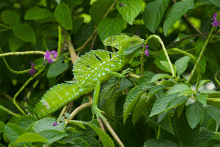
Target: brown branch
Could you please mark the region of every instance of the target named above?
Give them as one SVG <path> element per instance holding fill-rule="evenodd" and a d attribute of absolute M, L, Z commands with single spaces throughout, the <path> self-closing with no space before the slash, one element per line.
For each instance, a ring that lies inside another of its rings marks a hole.
<path fill-rule="evenodd" d="M 197 34 L 189 36 L 186 37 L 181 39 L 178 41 L 177 41 L 166 47 L 167 49 L 178 43 L 187 39 L 199 36 L 204 35 L 208 35 L 210 33 L 204 33 L 202 34 Z"/>
<path fill-rule="evenodd" d="M 94 35 L 97 31 L 97 27 L 95 25 L 95 31 L 94 29 L 93 33 L 81 47 L 76 50 L 76 51 L 80 50 L 78 51 L 81 52 L 87 44 L 93 37 Z M 115 1 L 109 8 L 105 14 L 102 19 L 103 19 L 108 15 L 110 11 L 114 6 L 115 4 L 118 0 L 115 0 Z"/>
<path fill-rule="evenodd" d="M 186 14 L 184 14 L 184 16 L 190 25 L 200 34 L 206 39 L 207 39 L 205 35 L 197 28 L 193 25 L 191 21 L 187 18 Z M 175 0 L 171 0 L 175 3 L 177 2 Z"/>
<path fill-rule="evenodd" d="M 90 52 L 93 48 L 96 38 L 98 33 L 96 32 L 91 45 L 90 50 Z"/>
<path fill-rule="evenodd" d="M 79 57 L 76 55 L 74 48 L 70 39 L 67 41 L 67 45 L 70 53 L 71 59 L 73 64 L 75 64 L 75 63 Z"/>

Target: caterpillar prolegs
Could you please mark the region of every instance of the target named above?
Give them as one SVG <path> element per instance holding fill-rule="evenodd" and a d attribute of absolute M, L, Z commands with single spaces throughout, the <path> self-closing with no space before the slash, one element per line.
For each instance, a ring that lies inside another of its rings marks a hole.
<path fill-rule="evenodd" d="M 90 93 L 93 89 L 87 89 L 83 88 L 78 84 L 70 84 L 64 83 L 66 84 L 59 84 L 51 88 L 37 104 L 34 110 L 35 113 L 37 114 L 38 118 L 41 118 L 57 110 L 66 104 L 67 104 L 71 101 L 78 98 L 84 94 L 86 93 Z"/>

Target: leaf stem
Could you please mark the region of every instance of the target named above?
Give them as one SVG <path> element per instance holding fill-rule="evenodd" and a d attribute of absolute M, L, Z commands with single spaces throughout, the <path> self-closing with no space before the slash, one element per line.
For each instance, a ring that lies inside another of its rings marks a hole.
<path fill-rule="evenodd" d="M 125 147 L 121 140 L 120 139 L 114 131 L 110 125 L 106 120 L 101 118 L 102 121 L 105 125 L 116 141 L 120 147 Z"/>
<path fill-rule="evenodd" d="M 59 57 L 61 53 L 62 49 L 62 28 L 59 24 L 58 27 L 58 51 L 57 49 L 58 53 L 56 60 L 58 60 Z"/>
<path fill-rule="evenodd" d="M 197 81 L 201 81 L 200 80 L 201 76 L 200 73 L 200 69 L 199 64 L 196 58 L 191 54 L 185 51 L 181 50 L 177 48 L 173 48 L 174 51 L 177 51 L 184 54 L 189 56 L 195 63 L 195 65 L 197 70 L 198 78 L 197 76 Z M 198 84 L 199 82 L 196 84 L 196 93 L 198 91 L 198 87 L 199 85 Z"/>
<path fill-rule="evenodd" d="M 202 49 L 197 60 L 198 64 L 199 63 L 206 48 L 212 35 L 214 31 L 215 27 L 213 26 L 210 32 L 207 40 L 206 40 Z M 195 64 L 194 67 L 192 71 L 188 80 L 188 84 L 192 78 L 192 77 L 195 72 L 197 66 Z M 197 82 L 199 82 L 198 80 Z"/>
<path fill-rule="evenodd" d="M 217 78 L 219 70 L 220 69 L 218 69 L 214 77 L 216 82 L 218 83 L 219 86 L 220 84 L 220 83 L 218 79 Z"/>
<path fill-rule="evenodd" d="M 76 108 L 70 115 L 70 117 L 65 123 L 65 125 L 67 125 L 69 121 L 75 117 L 80 111 L 88 107 L 92 106 L 92 101 L 87 102 L 89 103 L 85 103 Z"/>
<path fill-rule="evenodd" d="M 15 113 L 14 113 L 11 111 L 5 108 L 1 105 L 0 104 L 0 109 L 1 109 L 12 115 L 17 117 L 21 117 L 21 116 Z"/>
<path fill-rule="evenodd" d="M 4 53 L 0 54 L 0 57 L 6 56 L 17 55 L 22 55 L 35 54 L 40 54 L 44 55 L 46 53 L 42 51 L 26 51 L 24 52 L 12 52 Z"/>
<path fill-rule="evenodd" d="M 171 70 L 172 76 L 175 77 L 176 77 L 175 74 L 173 67 L 168 54 L 164 44 L 160 37 L 156 35 L 153 35 L 149 36 L 146 40 L 144 44 L 146 45 L 148 41 L 152 38 L 155 38 L 159 40 L 157 41 L 159 41 L 161 45 L 163 50 L 166 57 Z M 143 60 L 144 56 L 145 49 L 143 46 L 143 50 L 141 59 Z M 144 66 L 144 62 L 142 60 L 141 65 L 142 69 Z M 143 75 L 143 69 L 141 71 L 141 75 Z"/>
<path fill-rule="evenodd" d="M 11 28 L 5 25 L 0 23 L 0 26 L 2 26 L 8 29 L 12 29 Z"/>
<path fill-rule="evenodd" d="M 18 108 L 21 113 L 26 114 L 17 104 L 16 102 L 16 98 L 20 93 L 27 85 L 27 84 L 31 83 L 29 82 L 31 81 L 37 76 L 44 70 L 44 68 L 42 69 L 35 74 L 34 75 L 34 76 L 28 79 L 25 83 L 14 96 L 13 98 L 13 102 L 17 108 Z"/>

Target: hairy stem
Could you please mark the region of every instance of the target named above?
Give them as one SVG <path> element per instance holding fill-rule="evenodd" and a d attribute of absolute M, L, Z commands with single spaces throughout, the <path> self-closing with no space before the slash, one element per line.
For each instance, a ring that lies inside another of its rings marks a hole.
<path fill-rule="evenodd" d="M 212 35 L 214 31 L 215 27 L 213 26 L 210 32 L 207 40 L 206 40 L 202 49 L 197 60 L 198 64 L 199 63 L 206 48 Z M 197 66 L 195 64 L 194 67 L 192 71 L 188 80 L 188 84 L 192 78 L 192 77 L 195 72 Z M 198 80 L 197 82 L 199 82 Z"/>
<path fill-rule="evenodd" d="M 7 109 L 0 105 L 0 109 L 1 109 L 7 112 L 7 113 L 17 117 L 21 117 L 21 116 L 15 113 L 14 113 L 11 111 Z"/>
<path fill-rule="evenodd" d="M 6 56 L 17 55 L 22 55 L 35 54 L 40 54 L 45 55 L 45 52 L 41 51 L 27 51 L 23 52 L 12 52 L 0 54 L 0 57 Z"/>
<path fill-rule="evenodd" d="M 157 41 L 159 41 L 161 45 L 163 50 L 166 57 L 171 70 L 172 76 L 175 77 L 176 77 L 173 67 L 168 54 L 163 42 L 159 36 L 155 35 L 152 35 L 150 36 L 146 39 L 145 44 L 146 45 L 148 41 L 152 38 L 155 38 L 159 40 Z M 141 58 L 142 62 L 141 63 L 142 70 L 141 71 L 141 75 L 143 75 L 143 70 L 144 64 L 143 59 L 144 57 L 145 47 L 143 47 L 143 50 Z"/>
<path fill-rule="evenodd" d="M 59 122 L 60 116 L 61 118 L 66 110 L 67 106 L 68 105 L 65 105 L 62 110 L 58 118 L 58 122 Z"/>
<path fill-rule="evenodd" d="M 57 61 L 61 53 L 62 49 L 62 28 L 59 24 L 58 27 L 58 51 L 57 49 L 58 54 L 56 59 Z"/>
<path fill-rule="evenodd" d="M 27 85 L 27 84 L 31 83 L 29 82 L 31 81 L 37 76 L 44 70 L 44 68 L 42 69 L 35 74 L 34 75 L 34 76 L 28 79 L 25 83 L 14 96 L 13 98 L 13 102 L 17 108 L 18 108 L 21 113 L 26 114 L 17 104 L 16 102 L 16 98 L 20 93 Z"/>

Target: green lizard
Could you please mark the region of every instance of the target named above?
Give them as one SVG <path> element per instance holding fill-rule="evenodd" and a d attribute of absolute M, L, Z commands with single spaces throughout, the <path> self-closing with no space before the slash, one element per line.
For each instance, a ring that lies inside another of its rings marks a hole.
<path fill-rule="evenodd" d="M 91 51 L 85 54 L 78 59 L 76 63 L 73 67 L 73 71 L 74 77 L 78 82 L 75 84 L 69 84 L 67 83 L 63 84 L 59 84 L 50 89 L 42 98 L 37 104 L 34 110 L 39 119 L 46 116 L 54 112 L 68 103 L 78 98 L 83 95 L 90 93 L 94 90 L 93 97 L 92 112 L 98 117 L 104 118 L 97 106 L 98 102 L 99 95 L 101 83 L 105 83 L 113 76 L 121 78 L 125 76 L 130 70 L 126 70 L 121 74 L 116 72 L 123 70 L 121 69 L 132 60 L 132 54 L 135 50 L 143 45 L 144 40 L 137 36 L 130 37 L 124 34 L 119 34 L 121 35 L 113 36 L 108 38 L 104 41 L 104 45 L 114 47 L 120 50 L 116 53 L 114 53 L 99 49 Z"/>

